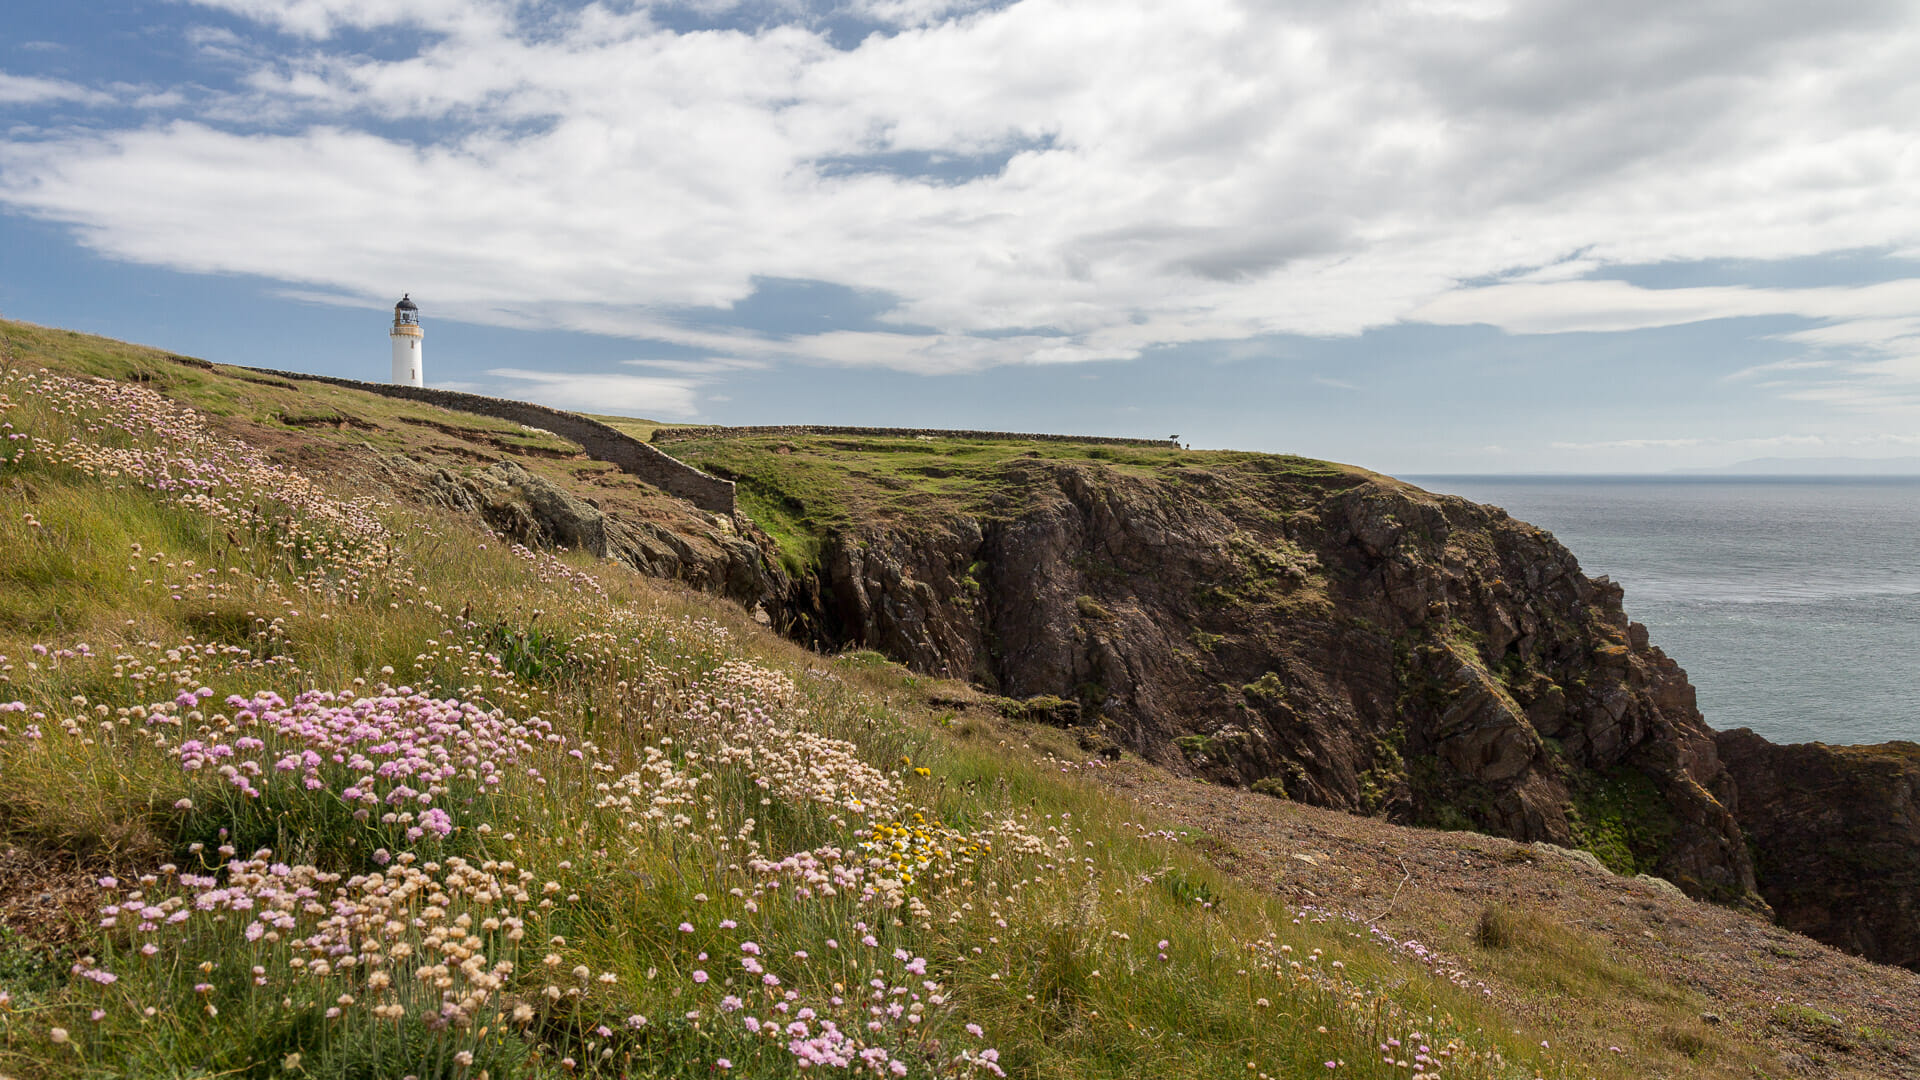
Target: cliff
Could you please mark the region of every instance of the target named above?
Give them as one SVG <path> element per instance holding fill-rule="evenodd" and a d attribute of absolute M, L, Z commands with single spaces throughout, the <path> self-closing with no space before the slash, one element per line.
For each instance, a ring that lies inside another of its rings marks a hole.
<path fill-rule="evenodd" d="M 1123 746 L 1182 775 L 1390 821 L 1475 831 L 1590 850 L 1615 872 L 1667 877 L 1694 895 L 1762 912 L 1772 903 L 1785 925 L 1872 959 L 1913 966 L 1919 932 L 1920 837 L 1913 828 L 1911 749 L 1775 747 L 1746 732 L 1714 734 L 1699 717 L 1685 673 L 1625 617 L 1620 586 L 1582 575 L 1573 556 L 1544 532 L 1486 508 L 1347 467 L 1283 456 L 1190 451 L 1145 440 L 1083 440 L 912 430 L 790 428 L 670 430 L 663 441 L 739 496 L 750 517 L 703 513 L 605 451 L 513 417 L 446 412 L 459 401 L 384 401 L 345 381 L 291 380 L 33 327 L 15 340 L 86 373 L 144 384 L 201 405 L 210 423 L 286 463 L 373 494 L 460 511 L 525 544 L 578 549 L 733 600 L 816 648 L 866 647 L 992 691 L 1003 714 L 1068 726 L 1082 753 L 1113 755 Z"/>
<path fill-rule="evenodd" d="M 1618 585 L 1585 577 L 1571 554 L 1546 533 L 1487 508 L 1349 468 L 1270 455 L 1195 453 L 1169 448 L 1010 449 L 958 440 L 772 436 L 675 442 L 675 452 L 739 484 L 744 503 L 780 523 L 784 544 L 810 553 L 789 593 L 770 605 L 777 624 L 817 646 L 876 648 L 925 672 L 964 678 L 1007 697 L 1073 699 L 1088 748 L 1116 743 L 1180 771 L 1321 806 L 1590 849 L 1618 871 L 1662 875 L 1694 895 L 1762 909 L 1751 860 L 1732 812 L 1733 787 L 1682 670 L 1625 617 Z"/>
<path fill-rule="evenodd" d="M 1817 939 L 1861 955 L 1920 971 L 1920 743 L 1897 742 L 1875 746 L 1776 745 L 1743 728 L 1717 734 L 1718 751 L 1738 787 L 1737 818 L 1756 851 L 1759 886 L 1783 923 Z"/>
<path fill-rule="evenodd" d="M 696 970 L 717 943 L 783 966 L 779 1005 L 822 987 L 800 965 L 868 932 L 945 1000 L 900 1022 L 901 1050 L 943 1075 L 997 1054 L 1009 1075 L 1315 1074 L 1404 1036 L 1457 1076 L 1918 1076 L 1915 973 L 1840 955 L 1759 921 L 1753 907 L 1697 905 L 1660 879 L 1611 874 L 1587 851 L 1391 823 L 1422 820 L 1570 836 L 1621 869 L 1701 866 L 1702 892 L 1739 871 L 1713 844 L 1717 807 L 1744 812 L 1699 730 L 1681 675 L 1549 538 L 1500 514 L 1319 461 L 1127 444 L 867 433 L 695 448 L 725 460 L 756 520 L 707 513 L 539 425 L 233 369 L 58 331 L 0 323 L 0 403 L 15 438 L 0 459 L 0 492 L 19 512 L 0 518 L 0 774 L 0 988 L 13 1003 L 0 1073 L 73 1076 L 104 1061 L 175 1061 L 188 1071 L 360 1073 L 366 1061 L 465 1063 L 498 1075 L 567 1068 L 586 1054 L 635 1074 L 786 1070 L 792 1044 L 678 1019 L 744 1005 Z M 401 881 L 423 907 L 373 975 L 291 954 L 219 910 L 218 895 L 279 905 L 284 875 L 343 893 Z M 370 782 L 361 766 L 287 752 L 333 729 L 300 717 L 350 720 L 366 754 L 419 758 L 408 737 L 468 746 L 482 765 L 377 818 L 337 812 Z M 488 956 L 523 972 L 469 1024 L 398 1025 L 395 1008 L 441 1009 L 431 962 L 452 928 L 500 919 Z M 868 639 L 1006 692 L 1064 688 L 1018 700 L 911 673 L 862 650 L 824 658 L 770 634 L 772 619 L 819 644 Z M 185 926 L 115 924 L 116 904 L 212 913 Z M 239 758 L 218 772 L 186 761 L 210 740 Z M 816 1011 L 875 1030 L 836 990 Z M 853 891 L 890 849 L 900 877 Z M 146 963 L 126 947 L 151 934 L 170 962 Z M 128 1000 L 196 1023 L 155 1028 Z M 1114 755 L 1129 740 L 1166 766 Z M 425 1002 L 378 996 L 426 985 Z"/>

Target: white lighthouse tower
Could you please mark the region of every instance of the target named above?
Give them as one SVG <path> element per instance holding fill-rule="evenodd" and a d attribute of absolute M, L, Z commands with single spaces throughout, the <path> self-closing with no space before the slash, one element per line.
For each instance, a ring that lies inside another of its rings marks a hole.
<path fill-rule="evenodd" d="M 405 294 L 395 307 L 390 337 L 392 344 L 392 369 L 391 382 L 398 385 L 423 386 L 423 331 L 419 323 L 418 306 L 410 300 L 410 294 Z"/>

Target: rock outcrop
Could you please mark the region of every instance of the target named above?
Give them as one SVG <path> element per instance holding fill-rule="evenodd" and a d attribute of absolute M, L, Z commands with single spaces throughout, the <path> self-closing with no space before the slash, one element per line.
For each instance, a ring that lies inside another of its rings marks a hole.
<path fill-rule="evenodd" d="M 472 473 L 462 473 L 422 465 L 399 455 L 383 459 L 390 472 L 429 499 L 451 509 L 476 514 L 502 535 L 534 547 L 556 546 L 587 551 L 599 557 L 617 559 L 650 576 L 679 580 L 700 590 L 719 594 L 749 607 L 787 587 L 785 574 L 732 518 L 715 515 L 704 519 L 699 526 L 671 528 L 650 521 L 616 516 L 508 459 Z"/>
<path fill-rule="evenodd" d="M 1319 805 L 1586 848 L 1620 871 L 1658 873 L 1695 895 L 1761 908 L 1750 858 L 1730 809 L 1734 790 L 1684 674 L 1623 612 L 1620 586 L 1583 576 L 1573 556 L 1548 534 L 1491 509 L 1354 470 L 1253 455 L 1212 466 L 1125 470 L 1086 460 L 1018 459 L 1001 466 L 987 506 L 905 520 L 861 522 L 826 535 L 816 569 L 774 606 L 776 622 L 817 645 L 874 647 L 923 671 L 966 678 L 1005 696 L 1055 695 L 1080 702 L 1084 723 L 1149 758 L 1223 782 L 1253 786 Z"/>
<path fill-rule="evenodd" d="M 1776 745 L 1743 728 L 1717 734 L 1719 753 L 1739 789 L 1735 815 L 1755 848 L 1759 887 L 1784 924 L 1828 944 L 1874 959 L 1920 971 L 1920 743 L 1896 742 L 1876 746 Z"/>

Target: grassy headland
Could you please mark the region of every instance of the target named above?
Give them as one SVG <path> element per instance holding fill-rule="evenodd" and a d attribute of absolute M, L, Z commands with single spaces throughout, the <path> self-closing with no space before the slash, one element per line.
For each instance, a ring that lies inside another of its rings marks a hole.
<path fill-rule="evenodd" d="M 1196 451 L 1167 447 L 934 436 L 863 436 L 804 434 L 677 439 L 666 446 L 674 455 L 709 472 L 735 481 L 741 505 L 779 544 L 791 572 L 803 572 L 812 565 L 828 532 L 858 524 L 886 524 L 956 514 L 1009 519 L 1027 508 L 1007 498 L 1022 489 L 1007 478 L 1037 460 L 1095 462 L 1120 473 L 1179 483 L 1200 472 L 1221 476 L 1285 474 L 1306 481 L 1341 483 L 1373 475 L 1363 470 L 1305 458 L 1229 451 Z"/>
<path fill-rule="evenodd" d="M 211 429 L 200 415 L 131 379 L 148 356 L 91 344 L 44 371 L 39 340 L 7 366 L 0 476 L 1 671 L 0 772 L 8 843 L 91 881 L 99 910 L 81 926 L 26 927 L 8 940 L 0 1067 L 12 1075 L 639 1075 L 796 1075 L 808 1065 L 880 1075 L 1299 1075 L 1311 1070 L 1405 1076 L 1376 1049 L 1388 1039 L 1468 1076 L 1564 1067 L 1505 1032 L 1469 990 L 1432 977 L 1337 919 L 1311 919 L 1234 885 L 1096 787 L 1008 755 L 989 731 L 944 729 L 898 699 L 912 679 L 883 665 L 823 661 L 755 631 L 745 619 L 604 564 L 511 548 L 465 523 L 330 491 Z M 195 409 L 289 414 L 276 393 L 349 417 L 382 406 L 186 368 L 167 377 Z"/>
<path fill-rule="evenodd" d="M 0 878 L 0 1075 L 16 1077 L 754 1076 L 1293 1077 L 1750 1075 L 1751 1055 L 1713 1040 L 1605 1047 L 1516 1009 L 1469 971 L 1352 917 L 1288 902 L 1213 867 L 1206 843 L 1043 752 L 1049 736 L 939 704 L 962 696 L 865 652 L 825 659 L 775 637 L 734 607 L 584 556 L 511 546 L 465 518 L 332 485 L 221 431 L 222 414 L 296 431 L 301 440 L 392 438 L 392 453 L 423 454 L 410 406 L 330 387 L 281 385 L 97 339 L 7 324 L 13 345 L 0 370 L 0 827 L 9 850 Z M 1590 995 L 1596 1018 L 1630 994 L 1689 1010 L 1694 1001 L 1520 915 L 1492 915 L 1485 955 L 1543 986 Z M 887 459 L 955 498 L 990 498 L 967 478 L 1027 448 L 917 445 Z M 821 464 L 818 502 L 782 527 L 798 531 L 832 513 L 913 505 L 880 471 Z M 1129 468 L 1230 467 L 1235 458 L 1173 451 L 1116 451 Z M 460 425 L 559 454 L 542 433 L 463 416 Z"/>

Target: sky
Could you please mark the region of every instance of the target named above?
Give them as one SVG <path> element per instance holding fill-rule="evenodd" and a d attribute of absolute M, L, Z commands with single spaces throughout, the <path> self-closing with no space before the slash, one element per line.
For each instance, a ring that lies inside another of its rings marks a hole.
<path fill-rule="evenodd" d="M 110 335 L 222 362 L 383 380 L 391 307 L 404 291 L 420 304 L 428 384 L 681 422 L 873 424 L 1176 437 L 1195 446 L 1300 453 L 1397 473 L 1663 472 L 1766 458 L 1892 458 L 1920 456 L 1920 4 L 1773 0 L 727 0 L 10 0 L 0 11 L 0 316 Z"/>

